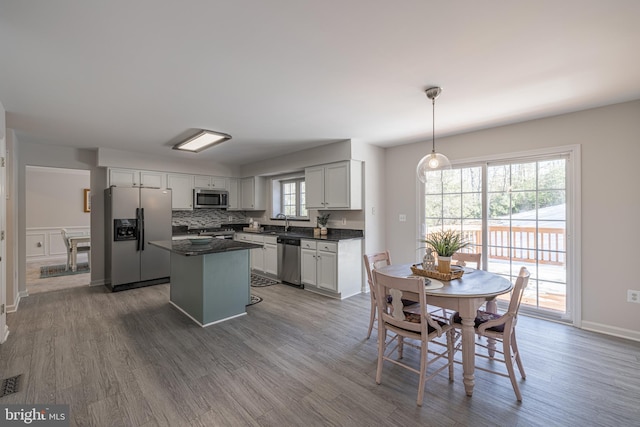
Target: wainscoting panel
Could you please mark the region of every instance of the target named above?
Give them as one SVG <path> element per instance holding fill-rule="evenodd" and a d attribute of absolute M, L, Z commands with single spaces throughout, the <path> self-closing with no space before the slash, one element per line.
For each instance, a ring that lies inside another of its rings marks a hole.
<path fill-rule="evenodd" d="M 60 258 L 66 256 L 66 247 L 63 241 L 61 232 L 62 228 L 68 229 L 67 231 L 75 233 L 83 233 L 90 234 L 90 226 L 83 227 L 71 226 L 69 227 L 60 227 L 54 228 L 35 227 L 26 229 L 26 255 L 27 261 L 41 261 L 51 259 Z"/>
<path fill-rule="evenodd" d="M 47 233 L 41 232 L 27 232 L 26 239 L 26 255 L 28 259 L 35 258 L 40 258 L 46 256 L 46 247 Z"/>

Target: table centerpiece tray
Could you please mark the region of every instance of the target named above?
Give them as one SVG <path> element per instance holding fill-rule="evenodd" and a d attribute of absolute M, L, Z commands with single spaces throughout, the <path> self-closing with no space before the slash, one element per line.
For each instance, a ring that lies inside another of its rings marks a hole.
<path fill-rule="evenodd" d="M 424 270 L 421 264 L 415 264 L 411 266 L 411 270 L 414 275 L 417 275 L 431 278 L 446 281 L 457 279 L 463 276 L 464 272 L 463 268 L 456 266 L 451 266 L 451 273 L 442 273 L 436 270 Z"/>

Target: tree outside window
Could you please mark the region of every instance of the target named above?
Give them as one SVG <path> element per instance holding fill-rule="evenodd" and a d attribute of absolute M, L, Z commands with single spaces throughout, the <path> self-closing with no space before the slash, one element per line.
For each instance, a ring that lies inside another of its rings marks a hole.
<path fill-rule="evenodd" d="M 281 181 L 281 212 L 290 217 L 294 217 L 298 218 L 303 217 L 308 217 L 308 213 L 306 208 L 305 189 L 305 182 L 303 178 L 298 179 L 286 180 Z"/>

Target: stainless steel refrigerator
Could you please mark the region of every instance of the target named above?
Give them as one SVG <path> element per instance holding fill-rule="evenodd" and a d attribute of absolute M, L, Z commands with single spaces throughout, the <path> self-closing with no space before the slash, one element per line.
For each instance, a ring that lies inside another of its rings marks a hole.
<path fill-rule="evenodd" d="M 105 267 L 106 285 L 114 291 L 169 282 L 170 272 L 170 252 L 150 245 L 148 241 L 172 240 L 172 215 L 171 190 L 167 189 L 114 187 L 105 190 L 105 243 Z"/>

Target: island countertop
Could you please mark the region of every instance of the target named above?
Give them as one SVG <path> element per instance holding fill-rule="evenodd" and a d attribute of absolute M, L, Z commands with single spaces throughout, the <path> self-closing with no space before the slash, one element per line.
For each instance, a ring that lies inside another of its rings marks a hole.
<path fill-rule="evenodd" d="M 213 238 L 210 243 L 202 244 L 193 244 L 188 240 L 162 241 L 150 241 L 149 244 L 162 248 L 176 254 L 186 256 L 197 256 L 224 252 L 262 248 L 262 245 L 227 239 L 219 239 Z"/>

